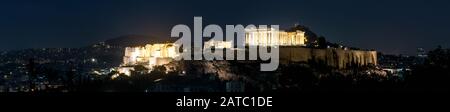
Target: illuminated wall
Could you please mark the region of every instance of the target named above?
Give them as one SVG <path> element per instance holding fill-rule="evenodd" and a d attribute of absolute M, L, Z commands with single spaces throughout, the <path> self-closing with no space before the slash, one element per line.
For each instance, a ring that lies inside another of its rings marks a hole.
<path fill-rule="evenodd" d="M 323 62 L 329 66 L 331 66 L 337 68 L 342 69 L 346 68 L 350 66 L 363 66 L 371 64 L 376 65 L 377 65 L 377 52 L 375 51 L 352 50 L 336 49 L 332 48 L 328 49 L 317 49 L 297 47 L 280 47 L 280 62 L 286 64 L 290 62 L 306 62 L 310 61 Z"/>

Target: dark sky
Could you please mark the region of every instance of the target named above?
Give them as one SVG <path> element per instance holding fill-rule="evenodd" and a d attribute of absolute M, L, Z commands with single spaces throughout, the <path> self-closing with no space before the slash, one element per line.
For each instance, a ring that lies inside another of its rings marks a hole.
<path fill-rule="evenodd" d="M 51 47 L 79 47 L 102 41 L 107 39 L 130 34 L 147 35 L 168 38 L 172 27 L 177 24 L 193 24 L 193 16 L 203 16 L 204 24 L 217 24 L 221 25 L 230 24 L 279 24 L 281 28 L 286 28 L 298 23 L 308 26 L 317 33 L 326 37 L 329 41 L 342 43 L 356 47 L 373 49 L 392 54 L 414 54 L 418 47 L 423 47 L 428 50 L 440 45 L 450 47 L 450 38 L 448 34 L 450 30 L 450 1 L 444 0 L 405 0 L 401 1 L 387 0 L 294 0 L 290 1 L 276 0 L 272 1 L 256 0 L 243 1 L 245 0 L 199 1 L 177 0 L 46 0 L 0 0 L 0 50 Z"/>

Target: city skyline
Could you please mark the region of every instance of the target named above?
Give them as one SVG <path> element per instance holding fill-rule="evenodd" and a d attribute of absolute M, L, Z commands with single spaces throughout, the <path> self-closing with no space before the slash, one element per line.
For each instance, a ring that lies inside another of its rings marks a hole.
<path fill-rule="evenodd" d="M 450 28 L 449 15 L 445 14 L 450 9 L 448 1 L 426 1 L 422 0 L 404 1 L 283 1 L 222 1 L 218 2 L 196 1 L 191 2 L 174 0 L 170 1 L 82 1 L 56 1 L 52 0 L 42 1 L 26 1 L 2 1 L 1 10 L 3 15 L 0 19 L 0 50 L 14 50 L 32 48 L 82 47 L 124 35 L 146 35 L 161 38 L 170 38 L 170 28 L 177 24 L 191 24 L 194 16 L 204 16 L 205 24 L 216 23 L 220 25 L 233 24 L 279 24 L 282 29 L 290 28 L 295 24 L 305 25 L 320 36 L 326 37 L 328 41 L 366 49 L 373 49 L 389 54 L 400 54 L 415 55 L 417 48 L 433 49 L 440 45 L 448 48 L 450 39 L 442 35 Z"/>

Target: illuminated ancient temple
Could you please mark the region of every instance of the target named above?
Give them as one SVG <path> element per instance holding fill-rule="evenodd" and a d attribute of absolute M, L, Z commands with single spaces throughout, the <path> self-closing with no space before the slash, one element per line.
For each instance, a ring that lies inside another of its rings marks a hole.
<path fill-rule="evenodd" d="M 272 46 L 276 45 L 281 46 L 305 46 L 305 44 L 307 40 L 305 36 L 305 32 L 298 30 L 294 32 L 288 32 L 271 28 L 262 28 L 256 29 L 245 29 L 245 44 L 251 46 Z"/>
<path fill-rule="evenodd" d="M 144 47 L 129 47 L 125 48 L 125 54 L 123 60 L 123 66 L 136 65 L 148 65 L 149 68 L 156 65 L 161 65 L 169 63 L 170 61 L 178 55 L 175 51 L 175 46 L 171 43 L 167 43 L 165 44 L 148 44 Z"/>

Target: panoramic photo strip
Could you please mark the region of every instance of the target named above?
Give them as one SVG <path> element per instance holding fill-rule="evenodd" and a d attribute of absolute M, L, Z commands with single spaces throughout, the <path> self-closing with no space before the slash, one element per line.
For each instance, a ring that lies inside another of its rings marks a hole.
<path fill-rule="evenodd" d="M 289 108 L 301 110 L 308 107 L 321 108 L 328 104 L 348 106 L 353 104 L 371 106 L 367 103 L 383 102 L 383 105 L 395 105 L 409 103 L 420 104 L 434 101 L 419 101 L 415 99 L 449 101 L 438 95 L 448 96 L 450 89 L 450 38 L 447 34 L 450 30 L 450 2 L 441 0 L 263 0 L 99 0 L 0 0 L 0 102 L 15 104 L 27 103 L 40 107 L 64 107 L 68 103 L 82 102 L 87 106 L 106 104 L 108 108 L 120 107 L 164 108 L 170 111 L 278 111 Z M 39 103 L 46 100 L 53 103 Z M 339 101 L 351 101 L 343 104 Z"/>

